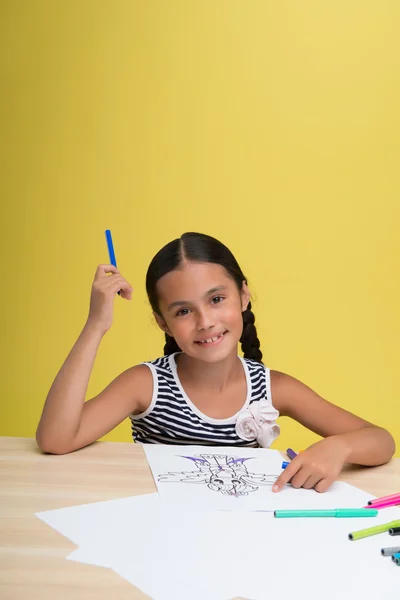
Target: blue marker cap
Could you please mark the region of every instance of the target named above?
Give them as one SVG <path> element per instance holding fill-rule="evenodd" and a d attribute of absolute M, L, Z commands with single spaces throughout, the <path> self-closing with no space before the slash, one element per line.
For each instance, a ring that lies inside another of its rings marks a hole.
<path fill-rule="evenodd" d="M 285 469 L 290 463 L 287 461 L 283 461 L 282 464 L 282 469 Z"/>

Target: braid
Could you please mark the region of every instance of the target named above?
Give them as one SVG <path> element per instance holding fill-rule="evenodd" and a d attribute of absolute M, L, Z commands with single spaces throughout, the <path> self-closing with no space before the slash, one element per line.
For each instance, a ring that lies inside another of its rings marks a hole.
<path fill-rule="evenodd" d="M 251 302 L 249 302 L 246 310 L 242 313 L 243 321 L 243 331 L 240 340 L 244 358 L 248 358 L 256 361 L 262 364 L 262 353 L 260 349 L 260 343 L 257 334 L 256 328 L 254 324 L 255 322 L 255 317 L 251 309 Z"/>
<path fill-rule="evenodd" d="M 170 355 L 177 352 L 181 352 L 181 350 L 178 345 L 174 338 L 165 333 L 165 338 L 166 342 L 164 346 L 164 354 L 165 356 Z"/>

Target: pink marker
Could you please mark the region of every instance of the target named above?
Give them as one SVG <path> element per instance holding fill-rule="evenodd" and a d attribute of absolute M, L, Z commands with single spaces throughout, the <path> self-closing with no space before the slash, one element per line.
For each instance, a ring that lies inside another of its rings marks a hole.
<path fill-rule="evenodd" d="M 397 505 L 400 504 L 400 497 L 396 498 L 392 498 L 394 499 L 384 501 L 376 502 L 373 504 L 369 504 L 363 508 L 378 509 L 379 509 Z"/>
<path fill-rule="evenodd" d="M 398 499 L 400 504 L 400 493 L 395 493 L 397 494 L 394 494 L 386 496 L 379 498 L 373 499 L 375 500 L 368 501 L 368 505 L 374 505 L 378 503 L 384 502 L 389 500 Z"/>

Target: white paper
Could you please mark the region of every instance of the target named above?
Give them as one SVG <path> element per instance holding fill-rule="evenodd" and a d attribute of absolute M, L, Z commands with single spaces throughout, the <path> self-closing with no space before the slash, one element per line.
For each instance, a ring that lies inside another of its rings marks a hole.
<path fill-rule="evenodd" d="M 148 505 L 132 515 L 120 531 L 103 524 L 102 528 L 97 528 L 88 542 L 70 555 L 71 560 L 111 567 L 119 574 L 152 598 L 162 599 L 172 598 L 179 599 L 229 598 L 235 596 L 231 591 L 236 587 L 230 573 L 228 578 L 229 563 L 233 564 L 235 535 L 235 523 L 232 513 L 225 513 L 185 511 L 175 511 L 161 503 L 156 504 L 150 509 Z M 221 555 L 221 550 L 226 544 L 229 549 Z M 225 540 L 220 544 L 216 538 Z"/>
<path fill-rule="evenodd" d="M 70 555 L 70 559 L 110 568 L 155 600 L 226 600 L 239 597 L 251 600 L 269 600 L 273 597 L 290 598 L 305 594 L 308 600 L 354 600 L 395 599 L 399 584 L 400 570 L 389 557 L 381 557 L 380 547 L 396 545 L 396 539 L 386 533 L 355 541 L 348 540 L 348 533 L 400 518 L 400 508 L 381 509 L 377 518 L 275 519 L 272 512 L 252 512 L 247 508 L 232 510 L 214 510 L 211 503 L 200 507 L 198 502 L 164 502 L 164 495 L 149 494 L 37 513 L 38 517 L 80 547 Z M 274 508 L 282 508 L 282 498 L 286 498 L 284 508 L 336 508 L 365 505 L 373 496 L 343 482 L 338 482 L 325 494 L 288 488 L 277 494 L 269 493 L 274 500 Z"/>
<path fill-rule="evenodd" d="M 272 492 L 272 487 L 278 477 L 282 472 L 282 457 L 277 450 L 244 448 L 218 448 L 199 446 L 174 446 L 145 444 L 144 449 L 158 490 L 163 501 L 178 506 L 194 506 L 199 510 L 248 510 L 252 511 L 286 509 L 346 508 L 364 506 L 372 496 L 342 482 L 335 482 L 326 493 L 320 494 L 314 490 L 294 489 L 289 483 L 278 493 Z"/>
<path fill-rule="evenodd" d="M 380 556 L 380 548 L 391 543 L 387 533 L 354 542 L 348 541 L 348 532 L 400 518 L 400 511 L 381 512 L 377 518 L 331 519 L 276 519 L 269 513 L 201 512 L 196 519 L 194 513 L 173 514 L 168 520 L 168 510 L 160 503 L 158 516 L 151 531 L 145 525 L 153 515 L 141 514 L 143 526 L 136 529 L 136 536 L 131 540 L 126 532 L 119 536 L 114 530 L 105 536 L 101 564 L 106 563 L 127 580 L 156 600 L 182 599 L 189 598 L 214 598 L 221 600 L 237 597 L 252 598 L 259 600 L 270 598 L 274 595 L 292 597 L 307 586 L 307 599 L 319 600 L 324 589 L 324 600 L 361 598 L 371 600 L 391 598 L 390 592 L 398 582 L 398 571 L 391 559 Z M 97 538 L 92 547 L 80 548 L 81 558 L 99 551 L 99 542 Z"/>
<path fill-rule="evenodd" d="M 36 513 L 37 517 L 58 531 L 74 543 L 80 545 L 89 540 L 97 539 L 105 531 L 123 531 L 126 526 L 130 524 L 132 515 L 138 516 L 147 507 L 152 511 L 154 504 L 159 504 L 159 497 L 157 493 L 144 495 L 128 497 L 119 499 L 87 504 Z"/>

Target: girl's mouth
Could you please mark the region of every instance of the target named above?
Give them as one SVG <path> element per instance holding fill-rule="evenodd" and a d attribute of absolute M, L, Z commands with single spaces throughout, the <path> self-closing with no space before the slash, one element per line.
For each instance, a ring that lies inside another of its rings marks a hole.
<path fill-rule="evenodd" d="M 226 331 L 218 335 L 210 337 L 203 340 L 195 341 L 196 344 L 202 347 L 205 347 L 214 346 L 220 343 L 224 337 L 227 332 L 228 331 Z"/>

